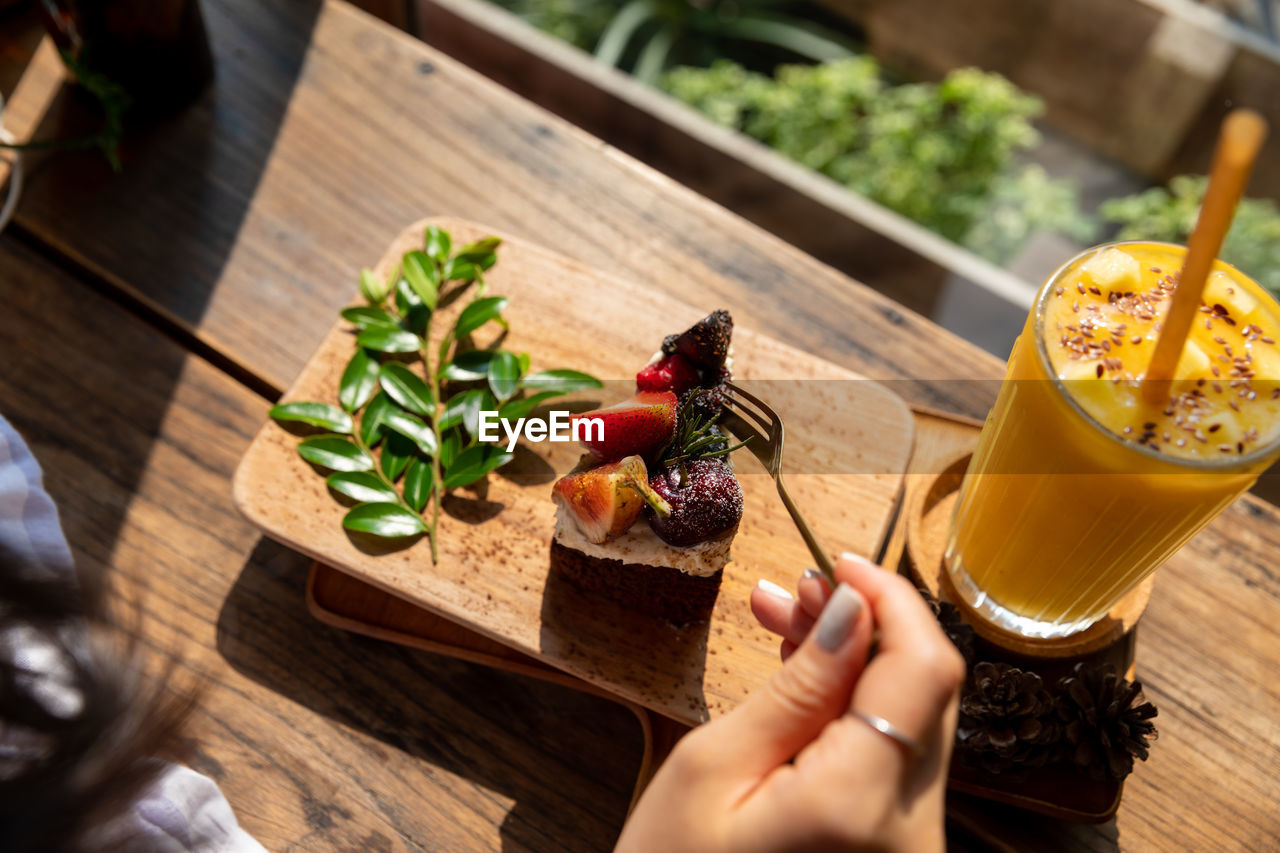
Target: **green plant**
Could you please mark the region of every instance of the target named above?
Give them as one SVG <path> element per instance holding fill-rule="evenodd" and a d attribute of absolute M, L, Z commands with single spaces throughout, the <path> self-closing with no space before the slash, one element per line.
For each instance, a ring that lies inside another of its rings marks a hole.
<path fill-rule="evenodd" d="M 792 11 L 799 5 L 793 0 L 632 0 L 621 5 L 603 0 L 496 0 L 499 4 L 538 27 L 594 53 L 600 62 L 626 70 L 647 83 L 655 84 L 663 70 L 674 64 L 704 65 L 726 55 L 748 60 L 759 52 L 786 59 L 800 57 L 817 62 L 853 56 L 852 44 L 844 35 Z"/>
<path fill-rule="evenodd" d="M 1041 103 L 999 75 L 972 69 L 955 70 L 939 83 L 889 85 L 874 59 L 865 56 L 813 65 L 780 66 L 773 78 L 747 71 L 736 63 L 721 60 L 708 69 L 682 68 L 670 72 L 660 81 L 664 89 L 722 124 L 740 130 L 801 163 L 959 243 L 965 243 L 995 261 L 1007 260 L 1030 231 L 1044 227 L 1088 240 L 1094 228 L 1079 211 L 1073 183 L 1048 177 L 1038 166 L 1013 169 L 1016 153 L 1035 146 L 1040 139 L 1030 120 L 1042 110 Z"/>
<path fill-rule="evenodd" d="M 1152 240 L 1185 243 L 1195 223 L 1208 181 L 1206 176 L 1182 175 L 1170 180 L 1167 188 L 1158 187 L 1130 196 L 1107 201 L 1100 208 L 1101 219 L 1120 226 L 1115 236 L 1118 240 Z M 1280 209 L 1272 200 L 1246 199 L 1239 204 L 1220 256 L 1251 276 L 1273 293 L 1280 297 Z"/>
<path fill-rule="evenodd" d="M 494 265 L 500 240 L 492 236 L 453 251 L 450 234 L 432 225 L 426 231 L 423 249 L 408 251 L 386 282 L 364 269 L 359 288 L 367 304 L 344 309 L 340 315 L 353 326 L 356 346 L 336 389 L 338 404 L 301 400 L 277 405 L 269 413 L 276 421 L 301 423 L 325 431 L 302 441 L 297 450 L 305 460 L 333 472 L 325 479 L 331 490 L 356 502 L 342 520 L 346 528 L 385 537 L 429 535 L 433 560 L 437 558 L 437 527 L 444 492 L 474 483 L 513 459 L 512 454 L 478 440 L 480 412 L 497 410 L 501 419 L 521 419 L 546 400 L 578 389 L 603 387 L 598 379 L 574 370 L 552 370 L 530 373 L 530 355 L 501 350 L 496 343 L 476 349 L 472 335 L 491 322 L 507 329 L 502 313 L 509 301 L 503 296 L 486 296 L 484 272 Z M 471 289 L 470 298 L 453 321 L 433 338 L 433 323 L 438 310 L 464 297 Z"/>
<path fill-rule="evenodd" d="M 82 88 L 97 100 L 103 111 L 103 127 L 91 134 L 74 138 L 38 140 L 21 143 L 10 143 L 0 140 L 0 147 L 18 150 L 58 149 L 65 150 L 95 148 L 99 149 L 114 172 L 121 172 L 121 167 L 118 152 L 123 130 L 123 117 L 130 104 L 130 98 L 123 88 L 102 74 L 89 71 L 71 51 L 61 49 L 60 53 L 68 69 Z"/>

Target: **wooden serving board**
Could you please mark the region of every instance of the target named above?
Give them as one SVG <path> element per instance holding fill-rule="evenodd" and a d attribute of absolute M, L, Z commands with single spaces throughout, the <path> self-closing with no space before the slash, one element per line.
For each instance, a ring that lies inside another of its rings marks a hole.
<path fill-rule="evenodd" d="M 515 462 L 480 485 L 448 496 L 439 533 L 439 561 L 433 564 L 425 539 L 408 546 L 349 535 L 339 524 L 345 509 L 326 489 L 322 475 L 295 453 L 299 436 L 270 421 L 260 431 L 235 472 L 234 499 L 246 517 L 286 545 L 524 655 L 679 721 L 696 724 L 731 708 L 777 668 L 776 642 L 750 617 L 748 593 L 761 576 L 789 587 L 812 560 L 762 467 L 747 453 L 735 454 L 746 509 L 711 620 L 679 628 L 580 592 L 548 569 L 554 510 L 549 486 L 577 457 L 568 444 L 522 444 Z M 738 327 L 734 334 L 734 374 L 772 404 L 786 422 L 788 486 L 819 538 L 832 552 L 878 553 L 885 539 L 901 493 L 914 427 L 907 405 L 880 385 L 775 340 Z M 489 279 L 488 294 L 509 296 L 507 349 L 530 352 L 535 370 L 570 366 L 612 381 L 592 402 L 607 404 L 632 394 L 634 372 L 648 360 L 666 334 L 685 328 L 719 305 L 690 306 L 518 240 L 506 237 Z M 354 346 L 350 327 L 342 321 L 334 326 L 283 399 L 335 402 L 339 376 Z M 417 223 L 401 234 L 375 269 L 385 277 L 404 252 L 421 245 L 424 226 L 432 222 L 451 231 L 457 244 L 493 233 L 469 222 L 437 218 Z M 435 328 L 445 327 L 465 299 L 441 310 Z"/>

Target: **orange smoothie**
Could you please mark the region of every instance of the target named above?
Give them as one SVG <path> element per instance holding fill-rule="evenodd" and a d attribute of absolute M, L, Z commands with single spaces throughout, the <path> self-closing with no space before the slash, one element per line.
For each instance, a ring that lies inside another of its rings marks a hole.
<path fill-rule="evenodd" d="M 1257 479 L 1280 451 L 1280 305 L 1249 277 L 1219 261 L 1206 284 L 1200 312 L 1185 345 L 1167 398 L 1154 405 L 1144 401 L 1140 386 L 1185 255 L 1183 247 L 1153 243 L 1127 243 L 1090 249 L 1068 262 L 1044 284 L 1012 353 L 999 397 L 986 422 L 960 494 L 946 552 L 951 579 L 965 601 L 996 624 L 1029 637 L 1063 636 L 1093 623 Z"/>

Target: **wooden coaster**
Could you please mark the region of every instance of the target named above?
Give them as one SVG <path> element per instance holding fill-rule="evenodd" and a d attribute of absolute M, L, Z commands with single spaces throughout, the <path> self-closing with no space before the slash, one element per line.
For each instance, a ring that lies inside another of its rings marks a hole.
<path fill-rule="evenodd" d="M 939 599 L 953 603 L 964 611 L 965 619 L 983 639 L 1017 654 L 1043 658 L 1076 658 L 1101 650 L 1118 642 L 1133 629 L 1147 606 L 1154 579 L 1149 577 L 1116 604 L 1106 617 L 1084 630 L 1065 637 L 1049 639 L 1029 638 L 1011 632 L 992 623 L 962 600 L 952 584 L 944 565 L 943 556 L 959 488 L 972 454 L 966 451 L 954 456 L 931 481 L 917 482 L 908 487 L 903 508 L 907 527 L 906 552 L 908 568 L 914 581 Z"/>

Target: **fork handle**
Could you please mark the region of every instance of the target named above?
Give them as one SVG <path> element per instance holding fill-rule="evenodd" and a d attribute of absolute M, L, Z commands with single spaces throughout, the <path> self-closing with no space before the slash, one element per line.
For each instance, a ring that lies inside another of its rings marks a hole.
<path fill-rule="evenodd" d="M 780 497 L 793 520 L 811 554 L 830 585 L 831 591 L 835 590 L 838 584 L 834 574 L 834 566 L 826 551 L 821 547 L 811 529 L 792 499 L 783 482 L 780 471 L 775 479 Z"/>

